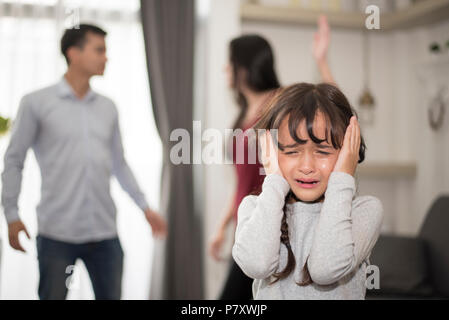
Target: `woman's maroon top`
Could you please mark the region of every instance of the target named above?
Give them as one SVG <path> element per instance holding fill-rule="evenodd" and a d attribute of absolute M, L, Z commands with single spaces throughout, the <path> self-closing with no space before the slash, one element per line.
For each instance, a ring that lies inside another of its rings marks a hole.
<path fill-rule="evenodd" d="M 255 156 L 255 161 L 249 161 L 248 149 L 252 152 L 257 148 L 256 139 L 250 139 L 251 147 L 250 149 L 248 138 L 251 136 L 247 134 L 242 134 L 249 129 L 259 120 L 257 118 L 253 123 L 242 129 L 243 133 L 239 134 L 234 138 L 233 149 L 233 162 L 235 166 L 237 174 L 237 190 L 234 199 L 234 218 L 237 223 L 237 214 L 239 205 L 245 196 L 254 193 L 261 193 L 261 187 L 265 177 L 262 170 L 263 166 L 259 161 L 256 151 Z M 244 150 L 244 157 L 240 157 L 240 163 L 237 163 L 237 159 L 236 150 Z"/>

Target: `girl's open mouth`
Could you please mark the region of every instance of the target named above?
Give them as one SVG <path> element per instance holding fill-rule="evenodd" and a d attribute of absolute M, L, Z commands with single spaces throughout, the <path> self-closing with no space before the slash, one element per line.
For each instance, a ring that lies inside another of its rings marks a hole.
<path fill-rule="evenodd" d="M 296 182 L 300 187 L 309 189 L 317 186 L 319 182 L 318 180 L 301 180 L 295 179 Z"/>

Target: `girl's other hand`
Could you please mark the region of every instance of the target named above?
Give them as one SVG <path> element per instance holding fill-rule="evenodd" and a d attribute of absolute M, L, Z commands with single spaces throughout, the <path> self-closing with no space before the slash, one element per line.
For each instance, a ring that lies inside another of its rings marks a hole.
<path fill-rule="evenodd" d="M 360 128 L 357 120 L 355 116 L 351 116 L 350 123 L 346 130 L 343 145 L 340 151 L 333 172 L 344 172 L 354 176 L 359 159 L 359 152 L 361 141 L 360 132 Z"/>
<path fill-rule="evenodd" d="M 262 163 L 264 167 L 266 175 L 273 174 L 277 174 L 283 176 L 281 171 L 279 167 L 277 150 L 274 145 L 271 133 L 268 129 L 266 132 L 261 135 L 259 141 L 261 147 L 261 151 Z"/>

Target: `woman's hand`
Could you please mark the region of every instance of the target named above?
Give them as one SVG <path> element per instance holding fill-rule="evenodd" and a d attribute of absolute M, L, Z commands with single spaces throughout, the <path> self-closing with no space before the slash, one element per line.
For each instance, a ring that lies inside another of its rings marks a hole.
<path fill-rule="evenodd" d="M 274 145 L 271 133 L 268 129 L 267 131 L 260 136 L 259 141 L 261 148 L 261 162 L 264 167 L 266 175 L 273 174 L 278 174 L 283 176 L 279 166 L 278 159 L 278 149 Z"/>
<path fill-rule="evenodd" d="M 317 64 L 317 66 L 323 82 L 331 84 L 337 86 L 327 61 L 327 55 L 330 42 L 330 28 L 325 15 L 321 15 L 318 20 L 318 31 L 314 34 L 313 49 L 313 54 Z"/>
<path fill-rule="evenodd" d="M 318 31 L 314 35 L 313 47 L 313 51 L 314 57 L 318 64 L 322 62 L 326 61 L 330 40 L 330 29 L 325 15 L 321 15 L 318 20 Z"/>
<path fill-rule="evenodd" d="M 217 261 L 221 261 L 225 260 L 221 257 L 222 248 L 226 238 L 225 236 L 225 232 L 226 231 L 221 228 L 220 228 L 210 243 L 209 248 L 209 254 Z"/>
<path fill-rule="evenodd" d="M 360 129 L 358 122 L 355 116 L 351 116 L 350 123 L 346 130 L 343 145 L 340 151 L 333 171 L 336 172 L 344 172 L 354 176 L 356 168 L 358 164 L 359 158 L 359 151 L 361 142 Z"/>

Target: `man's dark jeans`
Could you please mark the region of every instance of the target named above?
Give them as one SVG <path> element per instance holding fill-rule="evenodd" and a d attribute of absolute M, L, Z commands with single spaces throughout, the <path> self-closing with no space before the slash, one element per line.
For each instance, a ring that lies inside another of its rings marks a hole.
<path fill-rule="evenodd" d="M 123 251 L 120 242 L 118 238 L 109 239 L 96 242 L 91 242 L 79 244 L 69 243 L 50 239 L 39 234 L 36 239 L 39 264 L 40 277 L 38 293 L 40 299 L 44 300 L 53 299 L 65 299 L 71 279 L 67 278 L 73 275 L 73 268 L 77 259 L 81 259 L 84 263 L 91 279 L 96 299 L 105 300 L 116 300 L 120 299 L 121 293 L 121 285 L 123 266 Z"/>

